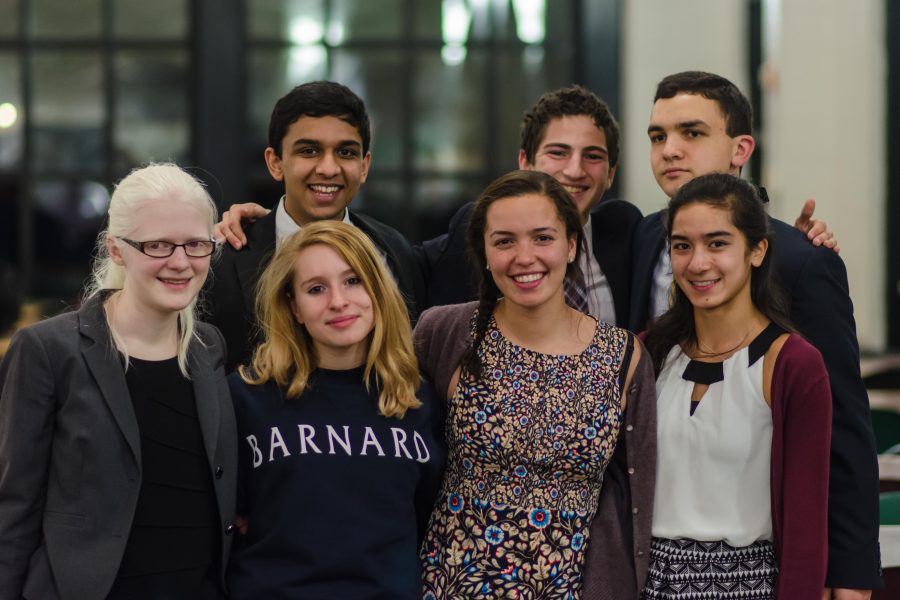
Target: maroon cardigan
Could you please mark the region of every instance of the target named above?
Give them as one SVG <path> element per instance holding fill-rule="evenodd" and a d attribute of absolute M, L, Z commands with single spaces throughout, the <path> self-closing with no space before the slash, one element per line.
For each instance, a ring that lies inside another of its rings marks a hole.
<path fill-rule="evenodd" d="M 829 380 L 821 354 L 802 337 L 791 333 L 776 358 L 771 386 L 773 425 L 771 468 L 771 505 L 774 542 L 779 569 L 775 598 L 781 600 L 819 599 L 825 584 L 828 554 L 828 493 L 832 414 L 832 402 Z"/>
<path fill-rule="evenodd" d="M 647 577 L 656 467 L 656 404 L 655 379 L 648 351 L 636 339 L 636 345 L 641 346 L 641 355 L 627 392 L 627 401 L 623 425 L 614 455 L 607 467 L 596 513 L 591 522 L 583 574 L 582 600 L 620 600 L 636 598 Z M 421 315 L 414 332 L 415 349 L 422 374 L 433 381 L 439 397 L 446 402 L 449 383 L 471 341 L 471 320 L 478 302 L 430 308 Z"/>
<path fill-rule="evenodd" d="M 774 543 L 779 570 L 774 598 L 781 600 L 819 600 L 825 585 L 828 555 L 828 491 L 832 414 L 832 404 L 829 380 L 821 353 L 799 335 L 790 334 L 776 358 L 770 391 L 773 426 L 770 474 L 771 509 Z"/>

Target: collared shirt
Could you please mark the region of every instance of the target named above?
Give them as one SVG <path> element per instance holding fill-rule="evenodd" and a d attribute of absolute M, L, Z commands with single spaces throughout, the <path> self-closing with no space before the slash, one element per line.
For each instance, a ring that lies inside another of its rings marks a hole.
<path fill-rule="evenodd" d="M 592 244 L 592 222 L 590 214 L 584 228 L 584 238 L 586 242 L 587 252 L 581 252 L 580 266 L 585 277 L 585 282 L 587 291 L 589 311 L 591 316 L 616 326 L 616 318 L 614 301 L 609 283 L 594 255 Z"/>
<path fill-rule="evenodd" d="M 301 229 L 301 226 L 294 221 L 292 217 L 288 214 L 284 205 L 286 196 L 282 196 L 276 208 L 276 248 L 280 247 L 282 242 Z M 349 211 L 345 208 L 341 221 L 350 225 L 353 225 L 349 218 Z"/>
<path fill-rule="evenodd" d="M 284 206 L 285 196 L 282 196 L 276 208 L 276 249 L 289 237 L 300 230 L 301 226 L 295 222 L 287 212 Z M 388 267 L 388 271 L 396 282 L 397 278 L 391 269 L 386 255 L 379 246 L 375 244 L 376 249 L 384 264 Z M 341 221 L 347 224 L 355 227 L 349 217 L 349 210 L 345 209 Z"/>
<path fill-rule="evenodd" d="M 671 260 L 668 249 L 668 244 L 666 244 L 661 251 L 653 271 L 653 279 L 651 291 L 651 322 L 667 311 L 670 305 L 670 293 L 673 283 L 673 274 Z"/>

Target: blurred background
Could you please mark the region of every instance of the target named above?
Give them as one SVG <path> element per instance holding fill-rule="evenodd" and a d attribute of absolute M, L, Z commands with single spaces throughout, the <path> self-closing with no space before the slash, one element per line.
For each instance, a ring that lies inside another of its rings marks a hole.
<path fill-rule="evenodd" d="M 102 222 L 112 183 L 148 160 L 174 160 L 205 180 L 221 209 L 241 200 L 272 206 L 282 193 L 268 175 L 263 160 L 269 114 L 275 101 L 297 83 L 328 78 L 347 84 L 365 99 L 373 122 L 373 169 L 354 205 L 419 241 L 445 231 L 448 218 L 495 176 L 515 167 L 521 114 L 545 91 L 578 82 L 605 98 L 623 126 L 622 151 L 614 195 L 630 200 L 647 213 L 661 208 L 666 200 L 651 177 L 646 129 L 656 82 L 669 73 L 690 69 L 710 70 L 730 78 L 750 96 L 756 110 L 758 149 L 746 175 L 769 188 L 773 214 L 792 223 L 806 197 L 817 199 L 817 213 L 837 234 L 848 269 L 861 346 L 872 354 L 900 348 L 900 240 L 900 210 L 892 199 L 900 190 L 900 157 L 890 141 L 900 130 L 896 107 L 900 97 L 900 8 L 891 0 L 509 0 L 0 0 L 0 257 L 7 262 L 4 289 L 20 298 L 60 307 L 75 301 L 89 269 L 91 248 Z"/>

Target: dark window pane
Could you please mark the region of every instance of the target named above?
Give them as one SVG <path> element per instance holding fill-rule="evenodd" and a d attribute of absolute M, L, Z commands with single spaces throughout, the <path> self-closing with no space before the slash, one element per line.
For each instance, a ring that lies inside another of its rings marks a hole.
<path fill-rule="evenodd" d="M 407 76 L 402 52 L 398 50 L 349 51 L 337 49 L 332 54 L 333 58 L 330 78 L 348 86 L 364 100 L 371 121 L 373 142 L 373 169 L 401 168 L 403 159 L 403 132 L 407 114 L 402 102 L 405 96 Z"/>
<path fill-rule="evenodd" d="M 18 34 L 19 14 L 19 0 L 0 0 L 0 37 L 10 37 Z"/>
<path fill-rule="evenodd" d="M 420 0 L 415 3 L 415 36 L 420 39 L 441 40 L 442 6 L 443 0 Z"/>
<path fill-rule="evenodd" d="M 275 38 L 299 44 L 316 44 L 323 40 L 325 32 L 325 4 L 323 0 L 248 0 L 245 5 L 247 12 L 248 31 L 251 38 Z"/>
<path fill-rule="evenodd" d="M 574 11 L 576 2 L 548 2 L 546 13 L 546 39 L 554 44 L 561 43 L 570 43 L 573 39 L 573 35 L 577 26 L 574 20 L 575 16 Z"/>
<path fill-rule="evenodd" d="M 411 196 L 401 178 L 380 176 L 373 171 L 369 179 L 362 187 L 359 195 L 351 205 L 353 209 L 372 216 L 398 230 L 413 243 L 420 243 L 446 232 L 450 219 L 462 204 L 476 199 L 486 182 L 479 177 L 465 178 L 420 178 L 413 183 Z"/>
<path fill-rule="evenodd" d="M 402 36 L 404 19 L 403 9 L 405 4 L 403 0 L 386 0 L 370 1 L 348 0 L 332 0 L 331 11 L 325 31 L 325 38 L 330 45 L 338 45 L 348 40 L 383 38 L 398 38 Z"/>
<path fill-rule="evenodd" d="M 34 212 L 35 240 L 34 253 L 36 261 L 35 278 L 35 292 L 39 295 L 47 295 L 68 297 L 81 288 L 90 268 L 91 255 L 97 235 L 102 226 L 109 199 L 109 191 L 100 182 L 83 180 L 54 180 L 36 181 L 34 188 Z"/>
<path fill-rule="evenodd" d="M 17 54 L 10 52 L 2 52 L 0 56 L 0 172 L 18 166 L 21 162 L 23 147 L 24 114 L 21 91 L 19 65 Z"/>
<path fill-rule="evenodd" d="M 487 178 L 475 177 L 468 178 L 424 178 L 416 181 L 412 196 L 414 203 L 413 209 L 417 222 L 417 229 L 413 234 L 415 241 L 421 241 L 429 239 L 446 232 L 449 222 L 452 217 L 463 204 L 476 200 L 479 194 L 488 183 Z"/>
<path fill-rule="evenodd" d="M 381 176 L 374 174 L 368 178 L 366 183 L 361 186 L 359 193 L 349 206 L 354 210 L 367 214 L 397 229 L 406 235 L 411 224 L 410 215 L 407 210 L 407 199 L 403 182 L 400 178 Z"/>
<path fill-rule="evenodd" d="M 252 163 L 259 161 L 263 151 L 267 146 L 267 134 L 270 115 L 277 100 L 297 85 L 309 81 L 324 79 L 327 73 L 327 50 L 321 45 L 305 47 L 295 47 L 284 50 L 255 49 L 250 51 L 248 70 L 248 103 L 249 111 L 248 154 Z"/>
<path fill-rule="evenodd" d="M 488 57 L 485 52 L 470 50 L 460 64 L 453 66 L 446 65 L 440 52 L 422 52 L 417 56 L 416 67 L 415 96 L 414 164 L 416 168 L 447 172 L 484 169 L 485 165 L 485 114 L 486 104 L 489 100 L 484 90 L 484 72 Z"/>
<path fill-rule="evenodd" d="M 131 168 L 151 160 L 185 162 L 188 156 L 190 140 L 189 136 L 188 59 L 186 51 L 173 50 L 169 51 L 123 51 L 117 54 L 115 62 L 116 92 L 117 103 L 114 116 L 114 153 L 117 172 L 122 174 Z"/>
<path fill-rule="evenodd" d="M 416 3 L 415 24 L 414 36 L 418 39 L 440 41 L 444 43 L 463 43 L 467 41 L 484 41 L 494 37 L 498 39 L 515 39 L 515 22 L 511 2 L 472 2 L 465 0 L 424 0 Z"/>
<path fill-rule="evenodd" d="M 146 0 L 114 0 L 114 21 L 113 32 L 118 37 L 157 38 L 186 38 L 188 27 L 188 5 L 187 0 L 154 0 L 150 3 Z"/>
<path fill-rule="evenodd" d="M 38 172 L 66 172 L 101 171 L 105 163 L 103 140 L 103 125 L 106 117 L 103 93 L 103 73 L 100 52 L 65 51 L 35 51 L 31 61 L 34 90 L 32 121 L 35 139 L 33 162 Z"/>
<path fill-rule="evenodd" d="M 516 168 L 516 160 L 520 146 L 521 118 L 524 112 L 532 107 L 543 93 L 571 84 L 575 76 L 572 66 L 573 62 L 569 53 L 561 54 L 557 52 L 545 51 L 541 46 L 529 46 L 514 50 L 505 51 L 499 54 L 500 65 L 498 69 L 498 114 L 503 116 L 499 119 L 499 138 L 496 145 L 501 156 L 497 166 L 511 169 Z"/>
<path fill-rule="evenodd" d="M 75 2 L 71 0 L 29 0 L 31 5 L 31 33 L 37 36 L 42 36 L 62 38 L 83 37 L 99 37 L 102 30 L 101 12 L 102 8 L 102 0 L 79 0 Z"/>

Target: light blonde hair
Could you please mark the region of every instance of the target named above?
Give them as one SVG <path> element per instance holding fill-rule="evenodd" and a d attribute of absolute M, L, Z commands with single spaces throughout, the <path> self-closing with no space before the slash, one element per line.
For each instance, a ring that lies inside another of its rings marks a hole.
<path fill-rule="evenodd" d="M 312 371 L 318 366 L 318 357 L 311 337 L 306 328 L 297 322 L 291 309 L 296 260 L 302 251 L 314 245 L 324 245 L 334 250 L 358 276 L 372 301 L 374 321 L 365 363 L 364 379 L 368 390 L 373 373 L 379 392 L 379 412 L 384 416 L 402 418 L 408 409 L 422 405 L 415 394 L 419 381 L 418 368 L 412 345 L 411 326 L 402 297 L 397 286 L 373 244 L 358 228 L 338 221 L 321 221 L 308 224 L 281 245 L 261 277 L 258 285 L 256 301 L 257 319 L 266 340 L 255 350 L 250 369 L 242 365 L 238 370 L 243 380 L 249 384 L 260 385 L 272 380 L 287 388 L 287 398 L 298 399 L 307 388 Z"/>
<path fill-rule="evenodd" d="M 108 211 L 108 227 L 98 235 L 92 272 L 84 293 L 85 300 L 105 290 L 121 290 L 125 288 L 126 272 L 124 267 L 115 263 L 109 255 L 107 239 L 112 237 L 115 244 L 122 244 L 118 238 L 128 236 L 139 226 L 136 221 L 138 210 L 144 203 L 164 199 L 187 203 L 207 214 L 208 229 L 211 236 L 217 217 L 217 210 L 203 183 L 174 164 L 168 163 L 151 164 L 135 169 L 117 184 L 110 200 Z M 181 373 L 188 379 L 187 353 L 191 340 L 195 338 L 202 343 L 196 335 L 196 296 L 188 306 L 178 312 L 179 334 L 177 360 Z M 117 349 L 124 355 L 126 370 L 129 363 L 129 355 L 113 327 L 109 322 L 110 334 Z"/>

